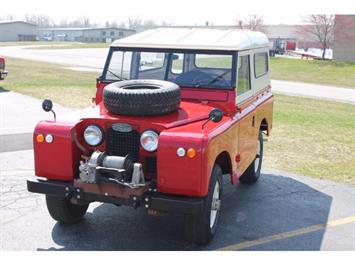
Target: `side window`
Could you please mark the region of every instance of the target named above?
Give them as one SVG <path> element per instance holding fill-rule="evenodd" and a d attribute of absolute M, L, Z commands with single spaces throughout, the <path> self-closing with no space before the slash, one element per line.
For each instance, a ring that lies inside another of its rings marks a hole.
<path fill-rule="evenodd" d="M 195 61 L 195 63 L 196 67 L 201 68 L 206 68 L 225 69 L 230 69 L 230 68 L 232 64 L 232 56 L 228 55 L 212 55 L 200 54 L 196 54 Z"/>
<path fill-rule="evenodd" d="M 239 57 L 238 62 L 238 77 L 237 94 L 240 95 L 250 90 L 250 64 L 249 55 L 247 55 Z"/>
<path fill-rule="evenodd" d="M 262 76 L 268 72 L 268 54 L 265 52 L 261 52 L 263 53 L 256 53 L 254 56 L 254 63 L 255 77 L 257 78 Z"/>
<path fill-rule="evenodd" d="M 124 52 L 118 51 L 113 53 L 110 62 L 107 73 L 106 74 L 106 79 L 110 80 L 125 79 L 130 79 L 130 73 L 132 56 L 132 52 Z"/>
<path fill-rule="evenodd" d="M 183 62 L 184 54 L 173 54 L 172 62 L 172 66 L 171 71 L 173 74 L 181 74 L 183 71 Z"/>
<path fill-rule="evenodd" d="M 139 70 L 142 71 L 153 69 L 157 69 L 162 68 L 164 63 L 165 55 L 164 53 L 156 53 L 146 52 L 142 52 L 140 55 L 140 66 Z"/>

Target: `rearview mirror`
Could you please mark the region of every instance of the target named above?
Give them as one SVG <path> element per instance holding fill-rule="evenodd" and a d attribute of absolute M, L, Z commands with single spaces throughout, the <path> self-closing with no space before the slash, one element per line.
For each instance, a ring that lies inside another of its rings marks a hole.
<path fill-rule="evenodd" d="M 216 123 L 221 121 L 223 117 L 223 112 L 218 108 L 216 108 L 212 110 L 209 114 L 209 119 L 214 122 L 216 122 Z"/>

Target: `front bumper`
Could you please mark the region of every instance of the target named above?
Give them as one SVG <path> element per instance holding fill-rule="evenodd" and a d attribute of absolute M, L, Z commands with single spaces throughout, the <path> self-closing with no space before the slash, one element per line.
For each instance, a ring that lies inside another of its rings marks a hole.
<path fill-rule="evenodd" d="M 145 192 L 140 195 L 132 195 L 128 197 L 119 197 L 85 191 L 82 187 L 77 187 L 71 182 L 67 182 L 47 180 L 27 179 L 27 188 L 29 192 L 39 193 L 59 197 L 72 198 L 89 202 L 99 202 L 110 203 L 118 205 L 124 205 L 134 207 L 134 208 L 141 207 L 151 210 L 174 212 L 188 214 L 192 214 L 201 212 L 203 207 L 203 198 L 198 198 L 168 195 L 157 192 L 154 192 L 154 190 Z"/>

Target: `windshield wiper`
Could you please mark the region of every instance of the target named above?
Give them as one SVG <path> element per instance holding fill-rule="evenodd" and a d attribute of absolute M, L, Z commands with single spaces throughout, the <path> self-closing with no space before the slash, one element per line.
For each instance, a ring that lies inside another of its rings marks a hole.
<path fill-rule="evenodd" d="M 217 81 L 218 79 L 222 78 L 230 72 L 230 70 L 226 70 L 228 71 L 224 72 L 221 74 L 217 76 L 208 83 L 205 85 L 210 85 Z"/>
<path fill-rule="evenodd" d="M 111 71 L 108 69 L 107 71 L 114 76 L 120 80 L 118 81 L 128 80 L 124 78 L 123 78 L 115 73 Z"/>

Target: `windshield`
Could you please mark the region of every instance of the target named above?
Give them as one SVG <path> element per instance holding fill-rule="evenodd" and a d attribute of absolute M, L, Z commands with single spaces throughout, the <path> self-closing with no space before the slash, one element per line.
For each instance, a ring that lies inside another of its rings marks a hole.
<path fill-rule="evenodd" d="M 232 88 L 232 54 L 190 53 L 159 52 L 127 51 L 113 51 L 109 61 L 108 67 L 104 70 L 104 80 L 115 81 L 134 79 L 150 79 L 167 80 L 175 83 L 182 87 L 191 87 L 196 88 L 200 87 L 207 88 Z"/>

